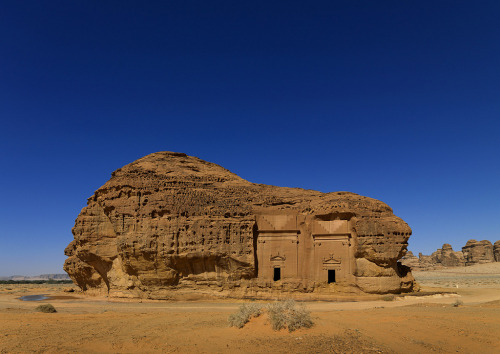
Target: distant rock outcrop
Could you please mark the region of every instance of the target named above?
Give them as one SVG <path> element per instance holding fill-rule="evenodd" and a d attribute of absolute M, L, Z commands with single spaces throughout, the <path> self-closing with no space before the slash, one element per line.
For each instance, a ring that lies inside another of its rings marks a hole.
<path fill-rule="evenodd" d="M 500 262 L 500 241 L 497 241 L 493 246 L 489 240 L 477 241 L 472 239 L 468 241 L 461 251 L 453 251 L 451 244 L 443 244 L 442 248 L 438 249 L 429 256 L 420 253 L 418 258 L 410 252 L 402 259 L 401 263 L 409 267 L 414 270 L 430 270 L 442 267 L 449 267 L 468 266 L 481 263 Z"/>
<path fill-rule="evenodd" d="M 465 260 L 465 265 L 472 265 L 477 264 L 494 262 L 495 258 L 493 252 L 493 246 L 491 242 L 487 240 L 477 241 L 471 238 L 462 249 Z"/>
<path fill-rule="evenodd" d="M 414 255 L 411 251 L 408 251 L 405 255 L 401 260 L 401 263 L 410 268 L 413 269 L 419 268 L 420 264 L 420 262 L 419 258 Z"/>
<path fill-rule="evenodd" d="M 450 244 L 443 244 L 442 248 L 432 253 L 431 257 L 434 262 L 443 266 L 448 267 L 465 266 L 464 255 L 460 250 L 455 252 Z"/>
<path fill-rule="evenodd" d="M 0 277 L 0 280 L 26 281 L 52 280 L 70 280 L 70 277 L 66 274 L 40 274 L 42 275 L 32 276 L 16 275 L 12 276 L 8 276 Z"/>
<path fill-rule="evenodd" d="M 434 252 L 429 256 L 424 255 L 420 252 L 418 257 L 415 256 L 409 251 L 403 258 L 401 262 L 412 269 L 425 270 L 429 270 L 441 267 L 447 267 L 464 266 L 465 263 L 463 255 L 461 251 L 453 251 L 452 246 L 448 244 L 443 244 L 442 248 L 441 248 Z"/>
<path fill-rule="evenodd" d="M 383 202 L 348 192 L 321 193 L 317 191 L 252 184 L 220 166 L 181 153 L 159 152 L 142 158 L 113 172 L 111 179 L 94 193 L 76 220 L 73 230 L 74 239 L 65 250 L 67 257 L 64 269 L 82 290 L 104 291 L 113 296 L 132 296 L 156 298 L 169 297 L 173 290 L 214 292 L 225 291 L 237 296 L 263 291 L 319 291 L 323 293 L 358 290 L 371 293 L 395 293 L 413 290 L 414 281 L 408 268 L 397 262 L 405 253 L 411 229 L 405 222 L 393 214 L 392 209 Z"/>

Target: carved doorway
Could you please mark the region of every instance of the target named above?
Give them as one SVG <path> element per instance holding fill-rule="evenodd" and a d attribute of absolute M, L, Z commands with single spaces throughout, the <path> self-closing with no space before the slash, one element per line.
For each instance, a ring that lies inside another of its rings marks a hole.
<path fill-rule="evenodd" d="M 328 269 L 328 281 L 329 285 L 330 283 L 334 283 L 336 282 L 335 269 Z"/>
<path fill-rule="evenodd" d="M 277 281 L 281 280 L 281 269 L 280 267 L 276 267 L 275 266 L 274 271 L 273 281 Z"/>

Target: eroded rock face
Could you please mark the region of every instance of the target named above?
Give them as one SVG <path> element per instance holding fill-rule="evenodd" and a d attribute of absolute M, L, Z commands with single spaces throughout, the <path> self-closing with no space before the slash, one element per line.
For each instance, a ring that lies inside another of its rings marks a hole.
<path fill-rule="evenodd" d="M 444 267 L 449 267 L 468 266 L 481 263 L 500 262 L 500 241 L 495 242 L 493 246 L 490 241 L 484 240 L 483 241 L 469 240 L 466 245 L 462 248 L 462 251 L 453 251 L 452 246 L 448 244 L 444 244 L 441 248 L 431 254 L 430 256 L 420 253 L 418 258 L 410 252 L 402 259 L 401 263 L 408 266 L 413 270 L 432 270 Z"/>
<path fill-rule="evenodd" d="M 433 252 L 432 255 L 424 255 L 420 252 L 418 257 L 415 256 L 409 251 L 406 256 L 402 258 L 401 263 L 406 266 L 410 267 L 411 270 L 432 270 L 444 267 L 438 260 L 437 254 L 441 255 L 441 249 L 438 249 L 438 251 Z"/>
<path fill-rule="evenodd" d="M 439 264 L 443 266 L 448 267 L 465 266 L 464 254 L 460 251 L 455 252 L 450 244 L 443 244 L 442 248 L 432 253 L 431 257 L 434 263 Z"/>
<path fill-rule="evenodd" d="M 494 248 L 493 253 L 494 251 L 494 257 L 496 262 L 500 262 L 500 240 L 494 243 Z"/>
<path fill-rule="evenodd" d="M 413 251 L 407 251 L 407 252 L 402 258 L 400 262 L 404 265 L 405 265 L 411 268 L 411 269 L 415 269 L 419 267 L 420 263 L 419 258 L 415 256 L 412 252 Z"/>
<path fill-rule="evenodd" d="M 86 291 L 103 291 L 116 296 L 164 298 L 174 290 L 226 291 L 237 296 L 268 289 L 286 291 L 312 291 L 331 292 L 360 290 L 375 293 L 411 291 L 415 283 L 408 268 L 397 263 L 405 253 L 411 230 L 405 222 L 394 215 L 391 208 L 380 201 L 347 192 L 324 193 L 308 190 L 270 186 L 250 183 L 218 165 L 179 153 L 160 152 L 146 156 L 114 172 L 110 180 L 95 192 L 76 220 L 73 230 L 74 239 L 65 250 L 67 257 L 64 268 L 76 284 Z"/>
<path fill-rule="evenodd" d="M 462 249 L 463 254 L 465 259 L 466 265 L 495 262 L 495 258 L 493 252 L 493 246 L 491 242 L 487 240 L 477 241 L 471 238 Z"/>

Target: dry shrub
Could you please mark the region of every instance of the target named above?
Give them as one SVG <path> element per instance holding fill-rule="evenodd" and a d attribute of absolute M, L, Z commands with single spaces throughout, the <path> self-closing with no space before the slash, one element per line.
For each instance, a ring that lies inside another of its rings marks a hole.
<path fill-rule="evenodd" d="M 381 298 L 384 301 L 393 301 L 395 300 L 395 296 L 393 295 L 386 295 Z"/>
<path fill-rule="evenodd" d="M 258 317 L 261 313 L 262 309 L 260 305 L 254 304 L 243 304 L 236 313 L 230 315 L 228 321 L 230 326 L 233 327 L 241 328 L 253 317 Z"/>
<path fill-rule="evenodd" d="M 53 305 L 49 304 L 42 304 L 35 308 L 35 311 L 46 313 L 55 313 L 57 312 Z"/>
<path fill-rule="evenodd" d="M 280 330 L 286 327 L 290 333 L 300 328 L 308 328 L 312 327 L 313 323 L 310 316 L 310 311 L 307 310 L 304 305 L 298 304 L 293 300 L 289 299 L 284 301 L 278 301 L 270 304 L 265 307 L 273 330 Z M 262 312 L 262 306 L 254 304 L 243 304 L 236 313 L 230 315 L 228 321 L 230 326 L 239 328 L 243 328 L 246 323 L 253 317 L 258 317 Z"/>
<path fill-rule="evenodd" d="M 274 330 L 279 330 L 285 328 L 290 332 L 303 327 L 308 328 L 312 327 L 313 323 L 310 316 L 310 312 L 302 304 L 298 305 L 294 300 L 289 299 L 284 301 L 275 302 L 267 306 L 268 317 Z"/>

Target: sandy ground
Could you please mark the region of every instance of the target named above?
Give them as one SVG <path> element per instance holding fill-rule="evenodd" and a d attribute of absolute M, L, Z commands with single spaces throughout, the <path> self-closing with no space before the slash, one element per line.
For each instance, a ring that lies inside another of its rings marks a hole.
<path fill-rule="evenodd" d="M 402 296 L 390 301 L 377 300 L 349 302 L 306 302 L 315 324 L 312 329 L 303 329 L 290 333 L 286 331 L 273 332 L 264 316 L 254 319 L 242 329 L 230 328 L 227 323 L 228 315 L 237 310 L 242 301 L 231 300 L 176 302 L 154 301 L 109 301 L 104 298 L 89 297 L 62 291 L 69 285 L 0 285 L 0 353 L 59 353 L 63 352 L 98 353 L 230 353 L 425 353 L 429 352 L 452 353 L 500 353 L 500 284 L 495 280 L 500 278 L 500 263 L 472 269 L 452 269 L 436 272 L 420 272 L 416 274 L 425 291 L 434 291 L 443 293 L 427 296 Z M 54 296 L 70 296 L 35 302 L 22 302 L 17 297 L 31 294 L 46 294 Z M 52 303 L 59 311 L 53 315 L 33 311 L 40 303 Z M 482 279 L 469 275 L 481 273 Z M 454 279 L 442 281 L 447 275 Z M 464 303 L 455 307 L 457 301 Z"/>

